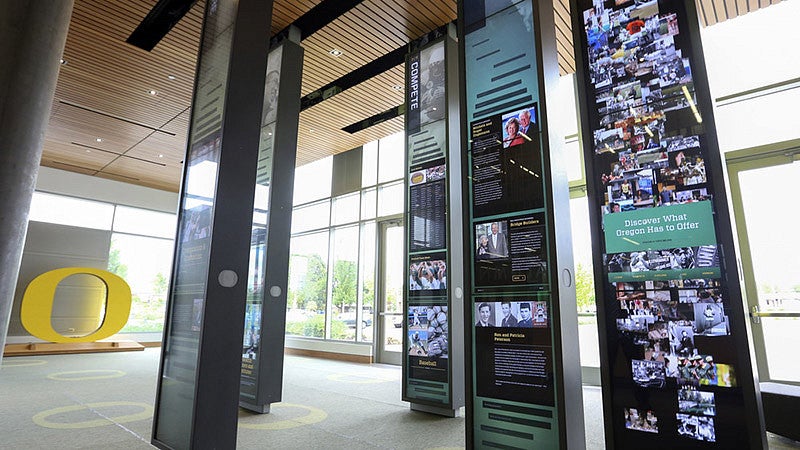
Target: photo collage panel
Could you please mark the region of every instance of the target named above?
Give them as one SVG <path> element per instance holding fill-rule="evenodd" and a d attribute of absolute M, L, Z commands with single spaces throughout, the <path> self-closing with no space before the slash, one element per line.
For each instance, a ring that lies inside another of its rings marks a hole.
<path fill-rule="evenodd" d="M 604 2 L 596 0 L 593 7 L 583 12 L 589 59 L 589 77 L 594 88 L 596 115 L 593 144 L 600 187 L 605 194 L 602 203 L 603 212 L 608 213 L 708 200 L 702 117 L 699 112 L 689 59 L 675 43 L 680 31 L 675 13 L 660 13 L 657 1 L 627 1 L 619 8 L 607 8 Z"/>

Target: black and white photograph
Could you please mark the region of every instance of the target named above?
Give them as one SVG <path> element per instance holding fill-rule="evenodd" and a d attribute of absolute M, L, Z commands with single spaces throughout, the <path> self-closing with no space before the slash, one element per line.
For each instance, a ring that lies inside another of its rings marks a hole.
<path fill-rule="evenodd" d="M 663 388 L 666 384 L 666 379 L 665 366 L 664 362 L 640 360 L 631 360 L 633 380 L 638 386 L 649 388 Z"/>
<path fill-rule="evenodd" d="M 674 322 L 669 322 L 670 343 L 672 347 L 672 353 L 681 356 L 690 356 L 694 354 L 695 347 L 694 344 L 694 330 L 691 322 L 685 321 L 676 321 Z"/>
<path fill-rule="evenodd" d="M 728 317 L 724 313 L 722 304 L 714 303 L 694 303 L 694 331 L 696 335 L 715 336 L 722 336 L 730 334 L 729 323 Z"/>
<path fill-rule="evenodd" d="M 710 417 L 704 417 L 678 413 L 676 417 L 678 423 L 678 427 L 677 431 L 679 435 L 697 440 L 709 442 L 716 442 L 715 434 L 714 419 Z"/>

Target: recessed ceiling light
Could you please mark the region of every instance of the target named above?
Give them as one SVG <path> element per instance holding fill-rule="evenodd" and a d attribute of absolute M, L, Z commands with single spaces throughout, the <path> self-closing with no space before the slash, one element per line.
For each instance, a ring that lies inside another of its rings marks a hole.
<path fill-rule="evenodd" d="M 175 80 L 176 78 L 176 76 L 175 75 L 171 75 L 171 74 L 166 77 L 170 80 Z"/>
<path fill-rule="evenodd" d="M 152 90 L 152 89 L 148 91 L 148 94 L 154 96 L 158 94 L 159 93 L 155 90 Z"/>
<path fill-rule="evenodd" d="M 401 91 L 403 90 L 403 86 L 399 85 L 393 85 L 392 88 L 397 91 Z"/>
<path fill-rule="evenodd" d="M 159 158 L 163 158 L 165 156 L 163 154 L 159 154 L 158 156 Z"/>
<path fill-rule="evenodd" d="M 61 60 L 60 58 L 60 63 L 61 65 L 65 65 L 67 64 L 67 60 L 66 60 L 62 58 Z"/>
<path fill-rule="evenodd" d="M 335 57 L 339 57 L 339 56 L 343 55 L 343 52 L 340 50 L 334 48 L 329 51 L 329 55 L 330 54 Z"/>
<path fill-rule="evenodd" d="M 86 153 L 91 153 L 91 150 L 87 150 L 89 149 L 85 150 Z"/>
<path fill-rule="evenodd" d="M 101 142 L 104 140 L 101 138 L 96 138 L 96 142 L 100 143 Z"/>
<path fill-rule="evenodd" d="M 313 129 L 309 129 L 309 132 L 313 133 L 315 130 Z"/>

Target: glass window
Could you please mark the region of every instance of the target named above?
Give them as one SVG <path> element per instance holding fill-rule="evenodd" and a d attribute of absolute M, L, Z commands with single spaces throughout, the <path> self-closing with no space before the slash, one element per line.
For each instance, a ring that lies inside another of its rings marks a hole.
<path fill-rule="evenodd" d="M 130 316 L 122 332 L 161 332 L 163 327 L 167 294 L 173 254 L 173 240 L 114 233 L 112 237 L 108 265 L 108 270 L 124 279 L 131 288 L 132 300 Z"/>
<path fill-rule="evenodd" d="M 293 200 L 293 204 L 297 205 L 331 196 L 332 176 L 332 157 L 329 157 L 295 168 L 295 174 Z"/>
<path fill-rule="evenodd" d="M 365 144 L 362 151 L 362 187 L 374 186 L 377 182 L 378 147 L 378 141 L 372 141 L 372 142 Z"/>
<path fill-rule="evenodd" d="M 360 192 L 355 193 L 342 196 L 334 199 L 333 201 L 332 218 L 331 219 L 332 225 L 337 225 L 359 221 Z"/>
<path fill-rule="evenodd" d="M 378 190 L 378 216 L 388 216 L 403 213 L 404 209 L 404 186 L 403 182 L 400 182 L 389 185 L 381 186 Z"/>
<path fill-rule="evenodd" d="M 113 231 L 142 235 L 173 239 L 175 235 L 177 221 L 176 215 L 172 214 L 122 206 L 117 206 L 114 216 Z"/>
<path fill-rule="evenodd" d="M 405 166 L 405 137 L 403 131 L 379 140 L 379 158 L 378 179 L 379 183 L 396 180 L 403 177 Z"/>
<path fill-rule="evenodd" d="M 570 200 L 573 251 L 575 266 L 575 282 L 579 320 L 579 340 L 581 365 L 589 367 L 599 367 L 599 345 L 595 301 L 595 296 L 591 244 L 588 213 L 588 201 L 586 196 Z"/>
<path fill-rule="evenodd" d="M 38 192 L 34 192 L 29 216 L 29 220 L 79 227 L 106 230 L 111 230 L 114 212 L 114 206 L 110 204 L 57 195 Z"/>
<path fill-rule="evenodd" d="M 325 334 L 325 310 L 327 299 L 328 262 L 328 254 L 329 232 L 327 231 L 307 235 L 291 237 L 290 246 L 289 279 L 288 278 L 286 329 L 286 334 L 323 338 Z"/>
<path fill-rule="evenodd" d="M 797 44 L 800 40 L 800 29 L 797 25 L 797 19 L 800 15 L 800 2 L 781 2 L 736 18 L 701 29 L 705 57 L 711 88 L 716 98 L 799 77 L 800 73 L 800 58 L 793 57 L 797 54 Z"/>
<path fill-rule="evenodd" d="M 361 212 L 361 219 L 364 220 L 369 219 L 373 219 L 376 217 L 377 197 L 377 191 L 375 188 L 364 190 L 362 195 Z"/>
<path fill-rule="evenodd" d="M 562 131 L 566 136 L 577 134 L 578 130 L 577 109 L 574 74 L 570 74 L 560 77 L 556 94 L 558 101 L 558 108 L 554 108 L 555 117 L 559 122 Z"/>
<path fill-rule="evenodd" d="M 362 311 L 361 320 L 364 325 L 361 329 L 361 333 L 360 340 L 366 342 L 373 342 L 373 331 L 375 303 L 375 290 L 376 226 L 375 222 L 367 222 L 362 225 L 360 242 L 361 246 L 360 253 L 360 277 L 362 301 Z"/>
<path fill-rule="evenodd" d="M 719 106 L 715 112 L 720 148 L 723 152 L 794 139 L 800 137 L 800 129 L 797 125 L 796 109 L 800 99 L 800 87 L 771 94 Z"/>
<path fill-rule="evenodd" d="M 333 230 L 333 264 L 331 294 L 331 319 L 330 338 L 334 339 L 351 341 L 355 339 L 356 331 L 366 327 L 366 323 L 357 321 L 357 285 L 359 242 L 359 226 L 350 226 Z"/>
<path fill-rule="evenodd" d="M 295 208 L 292 215 L 292 233 L 297 233 L 314 229 L 317 229 L 329 226 L 330 206 L 330 201 L 326 200 L 321 202 L 301 207 Z"/>
<path fill-rule="evenodd" d="M 566 140 L 564 147 L 565 160 L 567 177 L 569 182 L 584 182 L 583 161 L 581 155 L 582 148 L 581 150 L 580 142 L 576 136 Z"/>

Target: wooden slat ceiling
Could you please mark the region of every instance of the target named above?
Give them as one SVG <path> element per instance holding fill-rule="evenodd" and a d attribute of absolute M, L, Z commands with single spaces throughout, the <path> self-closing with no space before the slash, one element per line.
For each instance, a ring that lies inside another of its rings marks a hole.
<path fill-rule="evenodd" d="M 131 0 L 120 2 L 101 0 L 76 0 L 64 53 L 65 64 L 61 67 L 41 165 L 172 191 L 178 191 L 187 136 L 195 64 L 205 1 L 200 0 L 150 53 L 124 42 L 158 0 Z M 358 5 L 303 41 L 305 52 L 302 94 L 306 95 L 422 35 L 456 19 L 456 0 L 365 0 Z M 392 87 L 403 84 L 403 69 L 400 65 L 303 111 L 300 117 L 297 164 L 301 165 L 349 149 L 402 130 L 404 121 L 399 117 L 353 134 L 342 131 L 343 127 L 402 104 L 404 95 Z M 778 0 L 696 0 L 703 25 L 714 24 L 769 5 Z M 562 74 L 575 72 L 569 0 L 556 0 L 554 6 L 559 63 Z M 318 4 L 322 0 L 274 0 L 272 32 L 282 30 Z M 334 48 L 344 53 L 336 58 L 328 52 Z"/>

